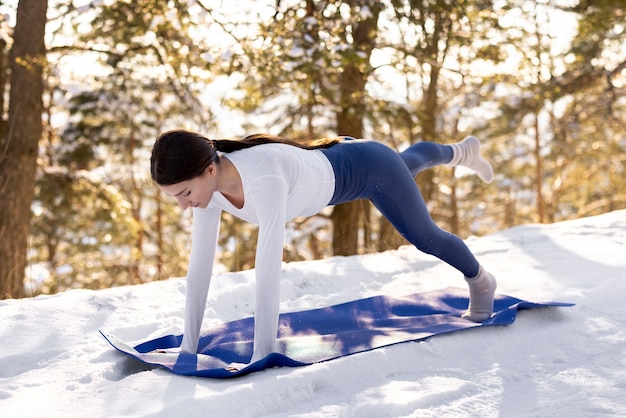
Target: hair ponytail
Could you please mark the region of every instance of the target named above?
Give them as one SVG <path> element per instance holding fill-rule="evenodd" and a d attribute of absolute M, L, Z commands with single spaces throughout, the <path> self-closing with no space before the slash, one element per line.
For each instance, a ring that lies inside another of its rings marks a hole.
<path fill-rule="evenodd" d="M 285 144 L 308 150 L 328 148 L 343 140 L 341 137 L 333 138 L 328 138 L 304 141 L 301 142 L 283 138 L 267 134 L 253 134 L 239 140 L 219 139 L 213 140 L 214 144 L 218 151 L 225 153 L 228 153 L 243 149 L 250 148 L 257 145 L 272 143 Z"/>
<path fill-rule="evenodd" d="M 299 142 L 265 134 L 256 134 L 248 136 L 240 140 L 220 139 L 211 140 L 199 134 L 183 130 L 172 130 L 159 135 L 152 149 L 151 162 L 151 179 L 161 185 L 169 185 L 192 179 L 202 174 L 208 166 L 214 162 L 219 162 L 219 156 L 216 152 L 228 153 L 264 144 L 273 143 L 289 145 L 308 150 L 330 147 L 341 141 L 342 137 Z"/>

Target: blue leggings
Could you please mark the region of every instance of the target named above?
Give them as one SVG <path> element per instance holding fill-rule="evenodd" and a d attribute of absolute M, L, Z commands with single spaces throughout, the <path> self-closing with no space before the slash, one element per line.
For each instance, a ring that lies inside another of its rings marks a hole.
<path fill-rule="evenodd" d="M 474 277 L 478 274 L 479 263 L 462 240 L 458 237 L 439 228 L 431 218 L 426 205 L 414 179 L 415 175 L 426 169 L 447 163 L 452 160 L 452 147 L 431 142 L 420 142 L 399 153 L 381 143 L 368 140 L 354 140 L 347 139 L 327 149 L 322 150 L 331 163 L 335 176 L 335 191 L 329 206 L 358 199 L 369 199 L 375 206 L 408 241 L 421 251 L 435 256 L 457 269 L 467 277 Z"/>

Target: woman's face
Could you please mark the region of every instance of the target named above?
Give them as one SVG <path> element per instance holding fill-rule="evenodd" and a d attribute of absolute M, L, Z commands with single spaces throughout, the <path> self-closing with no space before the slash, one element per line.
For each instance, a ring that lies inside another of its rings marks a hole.
<path fill-rule="evenodd" d="M 164 193 L 169 196 L 175 197 L 183 210 L 189 207 L 195 207 L 206 208 L 212 199 L 213 194 L 216 190 L 216 167 L 214 162 L 205 169 L 202 174 L 192 179 L 169 185 L 158 185 L 159 189 Z"/>

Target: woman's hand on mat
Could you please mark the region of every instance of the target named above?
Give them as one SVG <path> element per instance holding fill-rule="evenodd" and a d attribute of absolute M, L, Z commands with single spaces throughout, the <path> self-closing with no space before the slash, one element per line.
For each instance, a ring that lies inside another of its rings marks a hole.
<path fill-rule="evenodd" d="M 169 348 L 159 349 L 153 350 L 152 353 L 162 353 L 160 354 L 166 353 L 173 354 L 177 354 L 181 353 L 180 347 L 172 347 L 174 348 Z"/>
<path fill-rule="evenodd" d="M 225 369 L 228 371 L 232 372 L 236 372 L 241 370 L 248 366 L 249 364 L 240 363 L 232 362 L 234 363 L 230 363 Z"/>

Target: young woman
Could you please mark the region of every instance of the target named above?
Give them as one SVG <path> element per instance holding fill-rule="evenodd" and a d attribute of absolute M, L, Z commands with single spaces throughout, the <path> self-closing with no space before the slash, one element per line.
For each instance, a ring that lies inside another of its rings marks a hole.
<path fill-rule="evenodd" d="M 436 256 L 461 272 L 469 285 L 469 307 L 463 318 L 480 323 L 492 315 L 496 280 L 484 269 L 460 238 L 439 228 L 432 220 L 413 177 L 421 171 L 439 165 L 465 166 L 475 171 L 484 182 L 493 181 L 492 166 L 480 156 L 480 141 L 471 136 L 456 144 L 445 145 L 429 142 L 420 142 L 399 153 L 378 142 L 345 137 L 315 141 L 306 145 L 267 135 L 253 135 L 240 140 L 211 140 L 192 132 L 177 130 L 164 133 L 157 138 L 151 155 L 151 176 L 162 192 L 177 199 L 182 209 L 193 207 L 192 245 L 187 277 L 185 321 L 181 351 L 196 353 L 207 297 L 218 238 L 221 212 L 226 211 L 246 221 L 258 224 L 259 230 L 255 263 L 256 295 L 253 354 L 250 363 L 260 360 L 275 350 L 279 312 L 279 287 L 286 222 L 296 217 L 314 215 L 327 206 L 362 198 L 370 200 L 375 206 L 409 242 L 422 251 Z"/>

